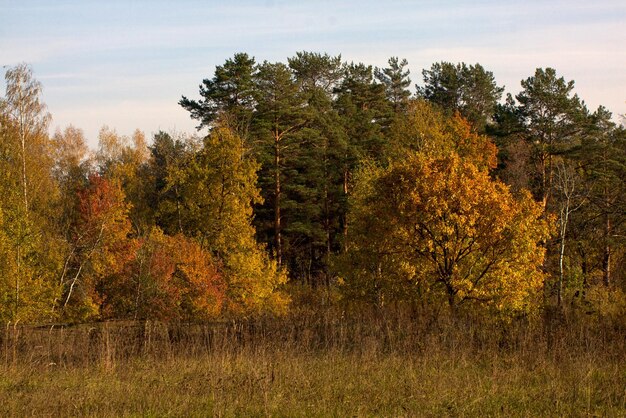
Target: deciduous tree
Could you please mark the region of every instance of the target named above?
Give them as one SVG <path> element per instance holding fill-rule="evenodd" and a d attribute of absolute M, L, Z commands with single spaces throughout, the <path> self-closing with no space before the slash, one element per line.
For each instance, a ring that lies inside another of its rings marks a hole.
<path fill-rule="evenodd" d="M 124 295 L 123 289 L 128 289 L 128 266 L 136 256 L 138 242 L 131 237 L 131 225 L 128 217 L 129 205 L 125 200 L 124 194 L 119 183 L 96 174 L 91 174 L 87 186 L 78 192 L 78 207 L 79 215 L 72 229 L 70 260 L 66 261 L 69 265 L 69 272 L 64 283 L 63 306 L 66 317 L 73 319 L 99 318 L 103 319 L 115 317 L 126 311 L 127 299 L 132 295 Z"/>
<path fill-rule="evenodd" d="M 216 124 L 198 152 L 185 171 L 185 179 L 181 193 L 183 206 L 189 221 L 186 234 L 197 237 L 203 248 L 211 253 L 222 266 L 226 282 L 226 302 L 228 311 L 244 314 L 268 310 L 283 310 L 287 302 L 277 288 L 286 281 L 286 275 L 268 255 L 264 247 L 256 242 L 254 228 L 252 224 L 252 205 L 262 200 L 256 185 L 258 165 L 247 150 L 243 141 L 228 124 Z"/>
<path fill-rule="evenodd" d="M 132 303 L 128 307 L 128 316 L 137 319 L 181 320 L 203 320 L 212 319 L 221 314 L 224 301 L 225 286 L 224 277 L 210 252 L 202 249 L 198 242 L 181 234 L 170 236 L 164 234 L 156 227 L 148 236 L 142 238 L 136 258 L 130 266 L 128 273 L 131 278 L 128 282 L 128 286 L 124 289 L 125 299 Z"/>
<path fill-rule="evenodd" d="M 474 302 L 491 306 L 499 310 L 525 310 L 533 304 L 533 299 L 542 282 L 541 266 L 545 250 L 538 243 L 547 237 L 547 225 L 539 219 L 542 210 L 527 194 L 519 200 L 514 199 L 505 185 L 490 179 L 488 173 L 453 153 L 436 159 L 417 153 L 386 169 L 370 169 L 359 181 L 354 195 L 352 209 L 353 231 L 349 252 L 344 261 L 348 260 L 348 269 L 344 272 L 348 285 L 353 291 L 379 298 L 422 298 L 429 294 L 444 296 L 452 310 L 463 304 Z"/>
<path fill-rule="evenodd" d="M 388 141 L 385 153 L 389 161 L 395 161 L 403 159 L 406 154 L 412 152 L 419 152 L 432 157 L 440 157 L 455 153 L 482 169 L 492 169 L 496 167 L 496 157 L 497 149 L 491 140 L 484 135 L 476 133 L 468 122 L 458 112 L 450 116 L 426 101 L 418 99 L 410 102 L 405 115 L 397 117 L 390 129 L 388 135 Z"/>
<path fill-rule="evenodd" d="M 0 99 L 0 205 L 4 220 L 2 225 L 5 244 L 5 264 L 0 269 L 4 276 L 2 281 L 5 285 L 10 283 L 10 289 L 0 290 L 6 297 L 3 307 L 4 319 L 15 321 L 33 321 L 51 318 L 59 289 L 56 279 L 61 263 L 60 238 L 53 227 L 55 202 L 58 198 L 58 190 L 52 176 L 52 163 L 50 142 L 47 132 L 50 117 L 41 98 L 42 85 L 34 78 L 31 68 L 24 63 L 6 70 L 6 95 Z"/>

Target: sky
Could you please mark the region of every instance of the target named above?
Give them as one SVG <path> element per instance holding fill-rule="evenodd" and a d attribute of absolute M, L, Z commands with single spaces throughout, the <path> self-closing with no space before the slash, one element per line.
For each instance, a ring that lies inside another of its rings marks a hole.
<path fill-rule="evenodd" d="M 494 73 L 497 83 L 514 95 L 521 90 L 520 81 L 533 75 L 536 68 L 554 67 L 559 75 L 575 82 L 575 91 L 592 111 L 602 104 L 613 112 L 617 121 L 626 111 L 626 0 L 460 0 L 372 1 L 368 0 L 300 1 L 264 0 L 260 1 L 162 0 L 145 1 L 85 0 L 0 0 L 0 65 L 3 69 L 24 62 L 31 64 L 35 76 L 43 85 L 43 99 L 53 117 L 51 132 L 71 124 L 83 130 L 91 147 L 96 147 L 98 131 L 105 124 L 124 136 L 138 128 L 150 136 L 160 130 L 178 133 L 193 133 L 197 124 L 178 104 L 180 97 L 198 98 L 198 86 L 204 78 L 212 78 L 215 67 L 238 52 L 246 52 L 260 61 L 285 61 L 300 50 L 341 55 L 344 60 L 384 67 L 389 57 L 396 56 L 408 59 L 413 85 L 422 83 L 421 70 L 438 61 L 477 63 Z M 0 81 L 2 96 L 6 86 Z"/>

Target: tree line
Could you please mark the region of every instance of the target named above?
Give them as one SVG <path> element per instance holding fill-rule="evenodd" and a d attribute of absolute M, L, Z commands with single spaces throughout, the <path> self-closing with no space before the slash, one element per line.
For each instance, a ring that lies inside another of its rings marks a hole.
<path fill-rule="evenodd" d="M 41 99 L 41 86 L 25 63 L 6 71 L 6 93 L 0 104 L 0 322 L 80 321 L 110 319 L 199 320 L 288 312 L 294 289 L 333 289 L 346 302 L 439 306 L 502 315 L 525 315 L 542 307 L 572 305 L 590 309 L 624 304 L 624 188 L 626 153 L 625 131 L 603 106 L 592 112 L 574 92 L 574 85 L 548 67 L 521 81 L 521 92 L 503 97 L 504 88 L 479 64 L 439 62 L 424 70 L 413 92 L 407 61 L 392 57 L 385 68 L 343 61 L 339 56 L 301 51 L 285 62 L 259 62 L 245 53 L 237 53 L 200 84 L 198 100 L 183 95 L 179 103 L 207 134 L 199 136 L 157 132 L 149 142 L 139 130 L 128 138 L 105 126 L 100 130 L 98 150 L 89 151 L 82 131 L 71 126 L 48 136 L 49 115 Z"/>

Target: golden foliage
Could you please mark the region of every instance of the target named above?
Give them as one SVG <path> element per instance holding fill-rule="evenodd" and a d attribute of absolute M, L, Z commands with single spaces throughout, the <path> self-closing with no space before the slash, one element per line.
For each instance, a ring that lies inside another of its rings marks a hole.
<path fill-rule="evenodd" d="M 287 281 L 286 273 L 278 269 L 276 262 L 269 257 L 264 247 L 257 243 L 252 222 L 252 205 L 262 201 L 256 184 L 258 165 L 250 156 L 240 137 L 224 123 L 219 123 L 212 130 L 210 134 L 204 141 L 204 147 L 184 173 L 177 174 L 176 178 L 185 177 L 182 193 L 184 204 L 189 212 L 188 224 L 197 234 L 203 247 L 214 254 L 221 264 L 227 284 L 226 310 L 236 315 L 257 314 L 263 312 L 284 313 L 289 299 L 277 289 Z"/>
<path fill-rule="evenodd" d="M 481 169 L 495 168 L 497 164 L 497 148 L 487 136 L 479 134 L 473 131 L 470 123 L 457 112 L 453 117 L 449 117 L 429 103 L 423 100 L 415 100 L 410 103 L 407 113 L 397 117 L 390 128 L 389 141 L 387 152 L 389 159 L 395 161 L 403 159 L 407 153 L 417 152 L 437 158 L 456 153 L 465 160 L 471 162 Z"/>
<path fill-rule="evenodd" d="M 527 310 L 542 282 L 541 266 L 545 252 L 539 243 L 547 238 L 547 224 L 541 219 L 541 208 L 526 194 L 516 201 L 504 184 L 490 179 L 487 173 L 454 153 L 444 157 L 434 158 L 417 153 L 386 169 L 368 167 L 362 171 L 352 202 L 353 235 L 350 244 L 351 250 L 342 263 L 348 287 L 364 296 L 380 298 L 391 297 L 417 298 L 432 295 L 436 298 L 445 297 L 452 307 L 472 301 L 491 306 L 499 310 Z"/>

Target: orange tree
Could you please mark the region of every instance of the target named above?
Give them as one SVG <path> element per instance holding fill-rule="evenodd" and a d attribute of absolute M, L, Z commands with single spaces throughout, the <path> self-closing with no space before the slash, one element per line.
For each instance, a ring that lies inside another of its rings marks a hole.
<path fill-rule="evenodd" d="M 62 306 L 65 318 L 73 320 L 123 318 L 169 320 L 185 320 L 214 318 L 221 313 L 224 299 L 225 285 L 217 263 L 209 251 L 205 250 L 193 239 L 180 234 L 172 237 L 163 234 L 157 227 L 148 234 L 138 238 L 133 236 L 128 214 L 130 206 L 126 201 L 119 182 L 96 175 L 91 175 L 87 186 L 78 192 L 79 215 L 72 230 Z"/>
<path fill-rule="evenodd" d="M 133 314 L 135 318 L 167 320 L 203 320 L 215 318 L 221 313 L 224 299 L 225 285 L 223 276 L 219 270 L 219 266 L 208 251 L 204 250 L 196 241 L 181 234 L 170 236 L 163 234 L 158 228 L 154 228 L 148 236 L 142 240 L 142 244 L 129 276 L 134 278 L 127 292 L 134 304 Z"/>
<path fill-rule="evenodd" d="M 128 217 L 129 205 L 118 182 L 112 181 L 93 173 L 89 178 L 86 186 L 77 192 L 77 215 L 73 223 L 68 244 L 69 249 L 65 265 L 61 306 L 64 312 L 64 317 L 73 320 L 98 319 L 115 317 L 117 313 L 118 298 L 117 293 L 122 289 L 127 278 L 128 265 L 134 260 L 138 244 L 136 239 L 131 238 L 131 225 Z"/>
<path fill-rule="evenodd" d="M 539 243 L 546 238 L 548 231 L 545 221 L 541 220 L 541 207 L 535 204 L 528 193 L 515 200 L 505 184 L 491 179 L 486 170 L 480 170 L 472 163 L 462 159 L 455 153 L 439 157 L 430 157 L 420 153 L 413 153 L 407 158 L 386 168 L 367 167 L 362 170 L 353 195 L 351 213 L 353 228 L 348 253 L 339 260 L 338 266 L 350 294 L 376 300 L 433 298 L 447 301 L 454 312 L 461 305 L 479 304 L 493 307 L 500 311 L 528 310 L 542 282 L 541 266 L 545 252 Z"/>

